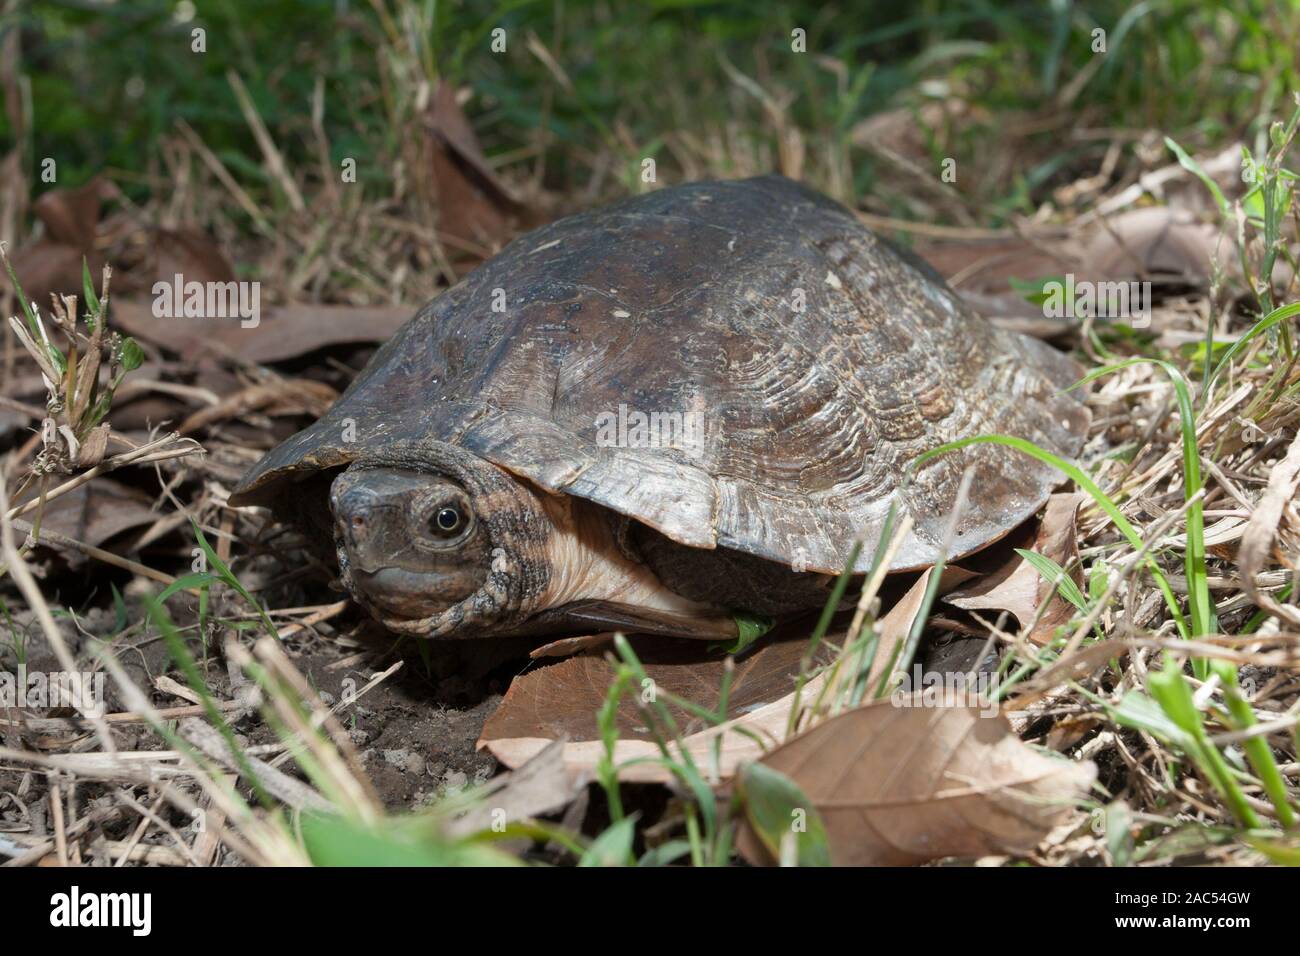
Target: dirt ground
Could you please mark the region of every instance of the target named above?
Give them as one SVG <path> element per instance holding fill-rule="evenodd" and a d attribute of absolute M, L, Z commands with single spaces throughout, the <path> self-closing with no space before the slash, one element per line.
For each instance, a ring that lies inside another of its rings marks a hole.
<path fill-rule="evenodd" d="M 414 810 L 489 779 L 499 767 L 491 754 L 474 749 L 484 722 L 498 704 L 511 678 L 529 663 L 524 647 L 487 646 L 491 642 L 434 645 L 404 654 L 385 633 L 352 608 L 333 623 L 286 637 L 284 651 L 329 707 L 350 694 L 357 696 L 334 711 L 345 726 L 382 804 L 393 810 Z M 190 703 L 165 676 L 179 677 L 163 637 L 129 633 L 114 638 L 116 617 L 112 607 L 91 607 L 74 621 L 65 617 L 58 622 L 69 648 L 80 661 L 93 660 L 92 645 L 109 640 L 135 686 L 154 689 L 149 702 L 158 709 L 184 707 Z M 0 837 L 11 831 L 41 838 L 50 832 L 48 791 L 42 776 L 27 769 L 0 765 Z M 0 742 L 49 752 L 80 753 L 97 746 L 92 733 L 72 727 L 70 707 L 35 719 L 0 709 L 0 720 L 6 720 Z M 12 615 L 17 631 L 29 634 L 25 661 L 28 672 L 58 672 L 60 665 L 27 613 Z M 236 701 L 240 691 L 213 641 L 207 659 L 199 661 L 205 683 L 217 701 Z M 255 709 L 247 709 L 231 722 L 239 745 L 250 748 L 275 745 L 279 739 Z M 112 724 L 120 751 L 157 752 L 167 745 L 141 721 Z M 69 798 L 71 813 L 111 805 L 118 784 L 81 781 Z M 119 716 L 130 709 L 113 680 L 105 679 L 105 713 Z M 115 827 L 110 821 L 103 829 L 108 836 L 127 840 L 137 821 L 124 818 Z M 188 822 L 166 805 L 158 813 L 180 829 Z M 16 672 L 13 647 L 0 652 L 0 667 Z M 398 670 L 366 691 L 360 692 L 377 674 L 398 664 Z M 127 620 L 140 620 L 146 613 L 127 598 Z M 102 577 L 96 582 L 102 595 L 108 581 Z M 178 625 L 185 622 L 183 606 L 176 615 Z M 169 843 L 164 833 L 146 838 Z"/>

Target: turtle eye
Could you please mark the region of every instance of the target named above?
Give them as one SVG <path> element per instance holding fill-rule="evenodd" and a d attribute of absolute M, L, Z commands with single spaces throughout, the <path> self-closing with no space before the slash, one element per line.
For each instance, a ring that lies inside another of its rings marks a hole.
<path fill-rule="evenodd" d="M 461 530 L 465 522 L 463 515 L 459 509 L 450 505 L 445 505 L 435 511 L 430 521 L 430 529 L 437 537 L 451 537 Z"/>

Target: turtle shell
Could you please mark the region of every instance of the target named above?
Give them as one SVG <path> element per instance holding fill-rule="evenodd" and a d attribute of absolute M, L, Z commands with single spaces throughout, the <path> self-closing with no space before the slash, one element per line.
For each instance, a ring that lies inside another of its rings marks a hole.
<path fill-rule="evenodd" d="M 236 504 L 273 503 L 297 481 L 400 439 L 434 439 L 456 445 L 551 492 L 576 495 L 638 520 L 685 546 L 730 548 L 811 571 L 841 571 L 855 539 L 864 541 L 859 568 L 869 562 L 893 497 L 912 514 L 915 526 L 893 561 L 895 571 L 935 562 L 964 469 L 973 468 L 972 492 L 957 529 L 954 558 L 997 540 L 1039 508 L 1061 476 L 1053 469 L 1001 445 L 980 444 L 935 459 L 901 482 L 915 456 L 950 440 L 989 433 L 1017 435 L 1065 458 L 1078 454 L 1090 415 L 1065 389 L 1080 375 L 1075 363 L 1036 340 L 998 329 L 969 309 L 928 265 L 864 229 L 844 207 L 781 176 L 702 183 L 663 189 L 552 223 L 520 238 L 423 309 L 384 346 L 325 417 L 273 450 L 246 475 L 231 500 Z"/>

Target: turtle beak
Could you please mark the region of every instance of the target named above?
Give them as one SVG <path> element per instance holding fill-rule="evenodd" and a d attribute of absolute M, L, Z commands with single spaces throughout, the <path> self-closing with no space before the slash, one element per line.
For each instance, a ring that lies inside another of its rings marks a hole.
<path fill-rule="evenodd" d="M 351 468 L 334 479 L 329 495 L 340 562 L 346 561 L 349 588 L 357 599 L 407 618 L 422 617 L 468 596 L 481 586 L 490 562 L 483 541 L 471 538 L 468 547 L 457 539 L 443 551 L 437 548 L 432 534 L 420 535 L 421 526 L 428 526 L 427 507 L 431 494 L 436 502 L 445 482 L 441 478 L 382 468 Z"/>
<path fill-rule="evenodd" d="M 382 549 L 383 533 L 374 533 L 384 527 L 391 518 L 392 507 L 369 489 L 356 486 L 340 488 L 337 482 L 331 492 L 331 506 L 334 516 L 336 533 L 342 540 L 354 568 L 373 573 L 386 565 Z"/>

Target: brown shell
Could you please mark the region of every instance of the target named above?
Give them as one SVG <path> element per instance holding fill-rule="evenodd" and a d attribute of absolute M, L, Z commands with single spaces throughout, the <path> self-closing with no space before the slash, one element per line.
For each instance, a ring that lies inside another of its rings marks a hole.
<path fill-rule="evenodd" d="M 988 433 L 1016 434 L 1066 458 L 1079 452 L 1089 412 L 1062 390 L 1079 376 L 1074 363 L 1037 341 L 997 329 L 969 310 L 930 267 L 865 230 L 842 206 L 782 176 L 740 181 L 696 183 L 658 191 L 562 220 L 524 236 L 422 310 L 385 345 L 323 419 L 273 450 L 244 478 L 233 500 L 238 504 L 271 502 L 295 478 L 341 464 L 392 440 L 428 437 L 460 446 L 551 491 L 580 496 L 637 519 L 688 546 L 732 548 L 809 570 L 839 571 L 856 536 L 864 539 L 862 563 L 869 561 L 892 497 L 915 456 L 949 440 Z M 931 461 L 900 494 L 916 523 L 893 565 L 897 570 L 933 564 L 963 470 L 974 466 L 971 500 L 960 525 L 957 554 L 969 553 L 1005 534 L 1041 506 L 1060 474 L 1002 445 L 978 445 Z M 703 437 L 692 447 L 607 447 L 598 428 L 623 405 L 627 413 L 694 413 Z M 351 419 L 353 441 L 342 438 Z"/>

